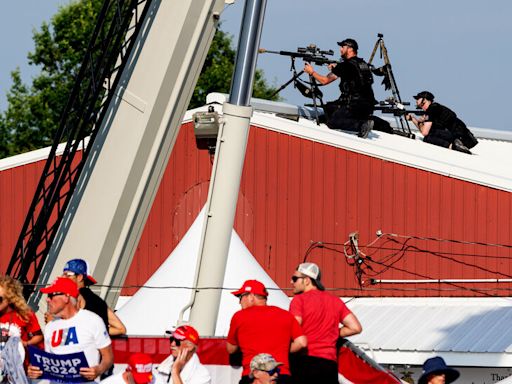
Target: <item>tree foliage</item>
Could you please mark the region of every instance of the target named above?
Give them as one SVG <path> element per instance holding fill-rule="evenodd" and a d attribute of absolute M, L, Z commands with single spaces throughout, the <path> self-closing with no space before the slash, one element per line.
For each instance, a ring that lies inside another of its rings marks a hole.
<path fill-rule="evenodd" d="M 58 128 L 60 119 L 87 48 L 90 36 L 94 28 L 97 14 L 104 0 L 81 0 L 60 8 L 49 23 L 43 23 L 41 27 L 33 36 L 35 48 L 28 56 L 29 64 L 37 66 L 42 70 L 33 80 L 31 85 L 23 84 L 19 68 L 11 73 L 12 85 L 7 95 L 7 109 L 0 114 L 0 158 L 50 145 L 55 132 Z M 190 109 L 204 104 L 206 95 L 211 92 L 229 92 L 235 57 L 231 36 L 219 29 L 215 35 L 190 103 Z M 267 84 L 262 71 L 258 69 L 255 78 L 253 96 L 261 98 L 269 98 L 275 89 Z"/>

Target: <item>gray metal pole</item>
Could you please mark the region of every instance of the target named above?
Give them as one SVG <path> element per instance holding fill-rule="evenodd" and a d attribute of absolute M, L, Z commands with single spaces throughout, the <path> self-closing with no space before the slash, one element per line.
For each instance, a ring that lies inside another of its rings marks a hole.
<path fill-rule="evenodd" d="M 235 105 L 248 106 L 252 95 L 253 83 L 257 60 L 257 56 L 263 23 L 266 4 L 266 0 L 246 0 L 241 26 L 240 34 L 237 53 L 235 61 L 235 68 L 231 86 L 231 90 L 229 103 Z"/>
<path fill-rule="evenodd" d="M 266 0 L 247 0 L 245 6 L 229 102 L 223 105 L 223 126 L 219 132 L 206 210 L 206 216 L 201 240 L 195 284 L 197 288 L 208 287 L 222 287 L 224 279 L 240 184 L 252 111 L 252 107 L 248 106 L 250 100 L 263 21 Z M 201 335 L 214 336 L 222 291 L 218 289 L 196 289 L 191 298 L 190 323 L 197 328 Z"/>

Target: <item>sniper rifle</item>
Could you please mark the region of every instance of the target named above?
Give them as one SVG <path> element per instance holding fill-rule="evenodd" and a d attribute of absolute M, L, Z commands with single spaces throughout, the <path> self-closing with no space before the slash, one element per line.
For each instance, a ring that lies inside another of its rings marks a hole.
<path fill-rule="evenodd" d="M 419 109 L 409 110 L 405 108 L 411 104 L 408 102 L 398 102 L 392 97 L 380 102 L 375 108 L 376 110 L 380 110 L 382 113 L 391 114 L 398 117 L 408 115 L 406 114 L 424 115 L 427 113 L 423 110 Z"/>
<path fill-rule="evenodd" d="M 300 78 L 304 71 L 297 72 L 295 64 L 295 60 L 299 58 L 306 62 L 311 64 L 324 65 L 334 64 L 339 62 L 328 57 L 335 53 L 331 50 L 322 50 L 313 43 L 306 47 L 299 47 L 296 52 L 286 51 L 274 51 L 261 48 L 259 49 L 259 53 L 268 53 L 291 57 L 291 65 L 292 77 L 278 88 L 271 96 L 275 95 L 292 83 L 293 83 L 295 88 L 305 97 L 313 99 L 313 106 L 315 113 L 315 119 L 318 125 L 320 123 L 320 115 L 318 109 L 319 106 L 323 106 L 323 95 L 319 88 L 319 85 L 313 76 L 309 75 L 309 81 L 302 81 Z"/>
<path fill-rule="evenodd" d="M 269 50 L 262 48 L 259 49 L 259 53 L 266 53 L 277 54 L 290 57 L 293 60 L 299 58 L 309 63 L 313 63 L 319 65 L 327 65 L 336 63 L 340 62 L 327 57 L 334 55 L 334 50 L 322 50 L 314 44 L 311 44 L 306 47 L 298 47 L 296 52 L 288 51 L 275 51 Z"/>

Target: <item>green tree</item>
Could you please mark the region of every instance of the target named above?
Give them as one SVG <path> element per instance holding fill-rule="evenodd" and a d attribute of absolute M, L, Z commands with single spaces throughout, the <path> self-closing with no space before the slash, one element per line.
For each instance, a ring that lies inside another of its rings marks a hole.
<path fill-rule="evenodd" d="M 33 79 L 31 86 L 23 85 L 19 70 L 15 70 L 11 75 L 13 83 L 7 95 L 8 106 L 6 110 L 0 114 L 0 158 L 50 145 L 57 130 L 62 112 L 86 51 L 89 38 L 94 28 L 94 22 L 104 0 L 81 0 L 60 8 L 49 23 L 43 23 L 40 30 L 34 32 L 35 50 L 28 55 L 29 64 L 42 68 L 40 74 Z M 207 94 L 211 92 L 229 92 L 234 63 L 235 52 L 232 46 L 232 37 L 219 29 L 216 33 L 208 54 L 190 104 L 190 108 L 203 105 Z M 262 71 L 258 70 L 255 75 L 254 96 L 268 99 L 275 89 L 267 84 Z"/>
<path fill-rule="evenodd" d="M 218 28 L 204 64 L 190 103 L 189 108 L 195 108 L 204 105 L 206 100 L 206 95 L 213 92 L 229 93 L 234 66 L 235 55 L 236 53 L 232 46 L 232 37 Z M 271 96 L 276 89 L 268 85 L 264 77 L 263 71 L 257 69 L 255 76 L 253 92 L 253 96 L 259 98 L 277 100 L 279 96 Z"/>

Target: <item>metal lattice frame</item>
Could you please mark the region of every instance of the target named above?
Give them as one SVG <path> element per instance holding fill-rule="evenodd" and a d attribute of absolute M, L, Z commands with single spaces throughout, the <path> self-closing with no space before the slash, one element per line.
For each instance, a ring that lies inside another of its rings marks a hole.
<path fill-rule="evenodd" d="M 128 61 L 137 37 L 151 4 L 151 0 L 105 0 L 97 20 L 88 48 L 61 119 L 53 144 L 8 267 L 6 273 L 22 282 L 26 288 L 24 293 L 27 298 L 33 292 L 51 246 L 89 154 L 98 130 L 101 126 L 110 102 L 114 96 L 120 78 L 120 74 Z M 63 155 L 57 156 L 57 146 L 62 142 L 66 143 Z M 83 147 L 82 156 L 78 154 Z M 90 139 L 86 145 L 86 137 Z"/>

